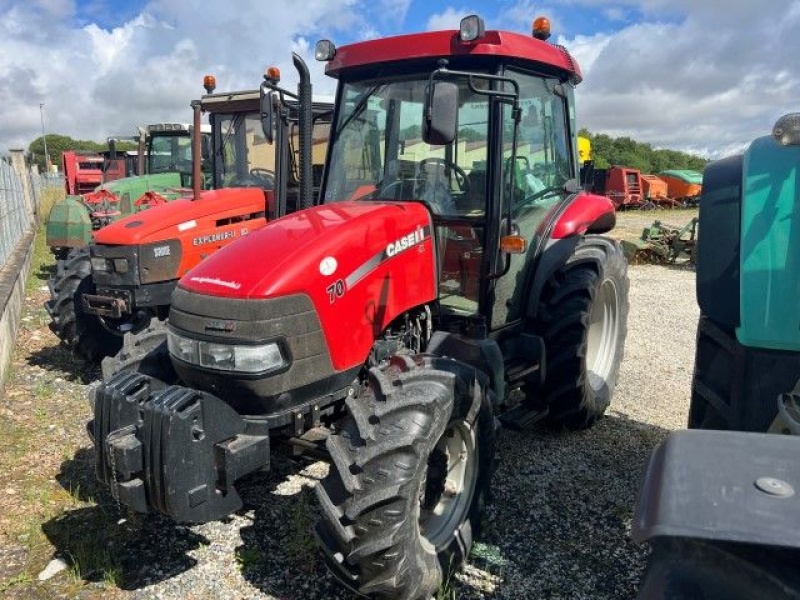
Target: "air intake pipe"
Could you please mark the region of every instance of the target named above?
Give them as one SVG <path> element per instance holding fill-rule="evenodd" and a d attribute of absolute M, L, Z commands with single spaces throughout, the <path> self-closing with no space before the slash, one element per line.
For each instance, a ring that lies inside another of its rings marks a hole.
<path fill-rule="evenodd" d="M 312 144 L 313 113 L 312 108 L 312 88 L 309 71 L 305 63 L 299 54 L 293 52 L 293 62 L 299 74 L 298 97 L 299 157 L 299 196 L 298 209 L 310 208 L 314 204 L 313 191 Z"/>

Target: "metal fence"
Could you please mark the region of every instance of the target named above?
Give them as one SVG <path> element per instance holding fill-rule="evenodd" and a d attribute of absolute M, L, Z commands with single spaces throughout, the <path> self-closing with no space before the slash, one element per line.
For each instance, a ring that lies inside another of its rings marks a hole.
<path fill-rule="evenodd" d="M 2 268 L 9 256 L 23 236 L 29 229 L 31 225 L 23 191 L 22 183 L 19 177 L 11 166 L 0 160 L 0 268 Z"/>
<path fill-rule="evenodd" d="M 44 189 L 51 187 L 62 189 L 64 188 L 64 176 L 60 173 L 41 173 L 43 174 L 32 173 L 30 177 L 31 179 L 31 186 L 33 191 L 35 204 L 37 207 L 41 207 L 42 203 L 42 193 Z"/>

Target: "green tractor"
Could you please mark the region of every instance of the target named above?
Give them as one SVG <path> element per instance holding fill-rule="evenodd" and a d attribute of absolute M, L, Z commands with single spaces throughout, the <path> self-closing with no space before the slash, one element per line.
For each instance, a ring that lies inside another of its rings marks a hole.
<path fill-rule="evenodd" d="M 800 112 L 779 118 L 771 135 L 755 139 L 744 154 L 714 162 L 705 169 L 699 219 L 703 235 L 697 246 L 697 295 L 700 311 L 688 431 L 674 432 L 656 448 L 650 460 L 632 524 L 632 538 L 650 543 L 652 550 L 638 596 L 643 599 L 679 598 L 800 598 L 800 535 L 798 531 L 800 466 L 797 460 L 800 443 L 800 363 L 800 135 Z"/>
<path fill-rule="evenodd" d="M 192 153 L 191 144 L 191 125 L 175 123 L 157 123 L 139 129 L 138 175 L 104 182 L 92 192 L 80 195 L 69 195 L 53 207 L 46 224 L 46 237 L 48 246 L 59 261 L 65 261 L 71 252 L 85 247 L 91 240 L 92 232 L 120 218 L 147 208 L 152 205 L 190 194 Z M 204 148 L 210 142 L 210 127 L 205 125 L 203 130 Z"/>

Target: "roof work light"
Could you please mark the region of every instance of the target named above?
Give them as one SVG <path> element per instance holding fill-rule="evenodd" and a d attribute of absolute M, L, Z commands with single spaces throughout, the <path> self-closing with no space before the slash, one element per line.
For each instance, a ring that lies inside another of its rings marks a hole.
<path fill-rule="evenodd" d="M 551 24 L 548 18 L 541 16 L 534 20 L 532 28 L 532 34 L 535 39 L 545 41 L 551 36 Z"/>
<path fill-rule="evenodd" d="M 207 93 L 212 94 L 216 87 L 216 79 L 214 75 L 204 75 L 203 81 L 203 85 Z"/>
<path fill-rule="evenodd" d="M 275 66 L 269 66 L 265 71 L 265 78 L 270 82 L 274 84 L 278 84 L 281 78 L 281 74 L 279 68 Z"/>
<path fill-rule="evenodd" d="M 800 145 L 800 113 L 790 113 L 780 117 L 773 127 L 772 134 L 781 145 L 788 146 Z"/>
<path fill-rule="evenodd" d="M 315 60 L 324 62 L 332 60 L 335 56 L 336 50 L 334 43 L 330 40 L 326 39 L 318 40 L 315 46 Z"/>
<path fill-rule="evenodd" d="M 485 32 L 485 23 L 481 17 L 473 14 L 465 17 L 460 21 L 459 35 L 461 42 L 471 42 L 483 37 Z"/>

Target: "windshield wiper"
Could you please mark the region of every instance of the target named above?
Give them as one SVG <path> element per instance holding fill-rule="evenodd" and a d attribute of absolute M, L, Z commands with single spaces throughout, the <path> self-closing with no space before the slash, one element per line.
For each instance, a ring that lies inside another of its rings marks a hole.
<path fill-rule="evenodd" d="M 361 95 L 358 99 L 352 111 L 336 129 L 335 134 L 337 137 L 343 130 L 349 124 L 357 117 L 361 115 L 366 107 L 369 100 L 377 91 L 386 86 L 383 84 L 375 84 Z"/>

